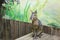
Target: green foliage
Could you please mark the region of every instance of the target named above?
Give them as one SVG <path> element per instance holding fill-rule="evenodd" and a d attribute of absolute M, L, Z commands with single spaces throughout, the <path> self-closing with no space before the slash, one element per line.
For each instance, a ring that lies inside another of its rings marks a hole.
<path fill-rule="evenodd" d="M 60 18 L 60 15 L 59 15 L 60 13 L 57 13 L 58 11 L 60 12 L 58 8 L 57 10 L 54 9 L 55 8 L 55 6 L 54 7 L 51 5 L 52 3 L 51 4 L 48 2 L 48 0 L 43 0 L 43 1 L 42 0 L 40 1 L 40 0 L 34 0 L 34 2 L 30 0 L 25 0 L 23 1 L 21 0 L 20 4 L 18 4 L 15 0 L 14 2 L 12 0 L 10 0 L 10 2 L 9 3 L 3 4 L 3 7 L 5 7 L 5 9 L 0 11 L 1 12 L 5 14 L 3 17 L 3 18 L 6 18 L 6 19 L 18 20 L 18 21 L 23 21 L 23 22 L 30 22 L 30 19 L 29 19 L 31 14 L 34 11 L 37 10 L 37 15 L 38 15 L 38 17 L 43 22 L 43 24 L 49 25 L 57 28 L 60 28 L 60 19 L 59 18 Z M 52 6 L 52 8 L 48 8 Z M 25 1 L 27 1 L 26 3 Z M 49 4 L 47 5 L 47 3 Z M 30 10 L 32 10 L 32 12 Z M 35 2 L 36 1 L 36 3 Z M 45 7 L 47 7 L 45 8 Z M 53 1 L 52 1 L 53 2 Z M 46 5 L 47 5 L 47 6 Z M 57 12 L 56 12 L 57 11 Z M 56 15 L 57 14 L 57 15 Z"/>

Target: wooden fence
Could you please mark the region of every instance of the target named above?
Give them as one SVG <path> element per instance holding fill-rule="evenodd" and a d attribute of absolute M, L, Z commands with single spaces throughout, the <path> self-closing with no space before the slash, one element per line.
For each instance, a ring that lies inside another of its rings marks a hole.
<path fill-rule="evenodd" d="M 9 20 L 3 19 L 4 20 L 0 20 L 0 33 L 1 31 L 0 35 L 0 39 L 7 40 L 13 40 L 20 37 L 25 35 L 31 32 L 31 27 L 32 27 L 31 23 L 22 22 L 13 20 Z M 51 34 L 51 28 L 46 26 L 43 26 L 43 32 L 46 33 Z M 52 34 L 56 33 L 57 35 L 57 32 L 59 36 L 60 34 L 60 29 L 56 29 L 52 28 L 53 30 L 52 29 Z"/>
<path fill-rule="evenodd" d="M 5 20 L 5 19 L 2 21 L 3 23 L 0 22 L 0 24 L 2 24 L 0 27 L 2 26 L 3 28 L 2 32 L 0 34 L 1 37 L 0 38 L 2 38 L 4 40 L 13 40 L 22 36 L 27 34 L 31 32 L 31 24 L 25 22 L 21 22 L 12 20 Z"/>

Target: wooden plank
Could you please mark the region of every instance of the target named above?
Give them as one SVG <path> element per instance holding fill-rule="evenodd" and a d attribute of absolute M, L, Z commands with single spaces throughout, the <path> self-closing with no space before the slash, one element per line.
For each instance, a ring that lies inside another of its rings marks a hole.
<path fill-rule="evenodd" d="M 43 35 L 42 34 L 41 38 L 38 38 L 34 40 L 60 40 L 60 37 L 56 36 L 57 35 L 52 35 L 52 36 L 48 34 L 42 33 Z M 31 40 L 35 39 L 32 37 L 32 33 L 30 33 L 26 35 L 16 39 L 14 40 Z"/>
<path fill-rule="evenodd" d="M 27 23 L 26 24 L 26 34 L 33 32 L 31 30 L 32 25 Z"/>
<path fill-rule="evenodd" d="M 15 38 L 15 34 L 14 31 L 15 33 L 14 21 L 10 21 L 11 27 L 11 40 L 13 40 Z"/>
<path fill-rule="evenodd" d="M 18 21 L 15 21 L 15 38 L 18 38 L 18 34 L 19 36 L 18 31 Z"/>
<path fill-rule="evenodd" d="M 10 40 L 10 30 L 11 32 L 10 27 L 10 20 L 6 20 L 5 25 L 5 31 L 6 35 L 5 33 L 6 40 Z"/>
<path fill-rule="evenodd" d="M 3 29 L 4 31 L 3 26 L 3 21 L 4 20 L 0 19 L 0 39 L 2 40 L 3 38 Z"/>
<path fill-rule="evenodd" d="M 22 36 L 26 34 L 25 30 L 26 32 L 25 28 L 26 30 L 25 23 L 21 22 L 20 21 L 21 32 L 21 36 Z"/>
<path fill-rule="evenodd" d="M 20 26 L 18 28 L 19 32 L 18 30 L 19 34 L 19 37 L 21 37 L 21 33 L 22 35 L 21 30 L 21 25 L 20 27 L 21 23 L 20 21 L 18 24 Z"/>

